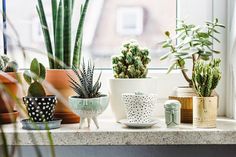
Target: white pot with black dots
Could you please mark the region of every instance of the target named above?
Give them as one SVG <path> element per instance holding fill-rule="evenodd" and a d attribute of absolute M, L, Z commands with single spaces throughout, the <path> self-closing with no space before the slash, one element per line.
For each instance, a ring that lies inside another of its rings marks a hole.
<path fill-rule="evenodd" d="M 142 124 L 151 122 L 154 109 L 157 102 L 157 95 L 153 94 L 134 93 L 126 93 L 122 94 L 122 99 L 125 106 L 127 117 L 129 123 L 138 123 Z"/>

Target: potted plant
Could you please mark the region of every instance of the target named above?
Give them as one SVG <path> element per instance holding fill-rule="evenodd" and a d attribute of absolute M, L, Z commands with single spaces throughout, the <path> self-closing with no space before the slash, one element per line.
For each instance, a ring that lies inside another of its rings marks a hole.
<path fill-rule="evenodd" d="M 172 38 L 169 31 L 165 32 L 167 39 L 163 43 L 162 47 L 168 49 L 168 52 L 159 59 L 164 60 L 169 58 L 173 61 L 168 70 L 168 74 L 171 71 L 176 68 L 180 70 L 189 86 L 182 87 L 178 87 L 176 91 L 176 96 L 170 96 L 170 99 L 176 99 L 180 101 L 182 105 L 181 108 L 181 122 L 192 122 L 192 96 L 196 95 L 195 91 L 193 90 L 193 86 L 191 76 L 193 72 L 194 74 L 195 69 L 195 65 L 197 61 L 202 60 L 209 60 L 215 53 L 217 54 L 221 52 L 212 48 L 213 44 L 213 40 L 220 42 L 214 35 L 219 33 L 219 28 L 224 28 L 224 25 L 219 24 L 218 19 L 215 19 L 214 22 L 208 22 L 203 26 L 196 26 L 192 24 L 187 24 L 183 21 L 180 22 L 176 30 L 177 35 Z M 192 62 L 192 67 L 190 71 L 186 66 L 187 62 Z"/>
<path fill-rule="evenodd" d="M 193 97 L 193 126 L 197 127 L 208 128 L 216 127 L 217 107 L 217 96 L 214 96 L 213 91 L 217 86 L 219 81 L 221 78 L 221 74 L 219 65 L 221 60 L 219 59 L 214 59 L 208 63 L 206 63 L 203 61 L 197 61 L 195 65 L 195 69 L 192 76 L 193 85 L 197 94 L 198 95 Z"/>
<path fill-rule="evenodd" d="M 17 78 L 17 73 L 18 66 L 16 62 L 14 61 L 10 61 L 10 58 L 5 55 L 1 55 L 0 58 L 0 86 L 1 84 L 0 93 L 0 118 L 0 124 L 4 124 L 8 123 L 15 122 L 18 115 L 18 112 L 14 110 L 16 102 L 13 100 L 12 96 L 16 97 L 17 95 L 18 90 L 17 83 L 18 83 Z"/>
<path fill-rule="evenodd" d="M 70 73 L 72 77 L 75 77 L 71 69 L 72 67 L 79 68 L 80 64 L 81 52 L 82 48 L 83 28 L 86 14 L 89 2 L 89 0 L 85 1 L 84 5 L 81 5 L 81 11 L 79 23 L 77 28 L 77 32 L 75 37 L 75 41 L 73 51 L 72 48 L 72 32 L 71 28 L 74 0 L 60 0 L 58 4 L 56 0 L 51 1 L 52 9 L 52 18 L 53 24 L 52 33 L 54 37 L 50 36 L 49 29 L 43 5 L 42 0 L 38 0 L 37 10 L 40 20 L 43 33 L 49 61 L 50 68 L 47 72 L 46 81 L 52 85 L 58 92 L 58 104 L 56 110 L 55 117 L 61 118 L 63 119 L 62 123 L 75 123 L 79 122 L 79 117 L 72 112 L 67 106 L 67 100 L 69 96 L 74 94 L 73 90 L 69 86 L 67 78 L 67 73 Z"/>
<path fill-rule="evenodd" d="M 35 59 L 33 59 L 31 63 L 30 70 L 28 70 L 24 71 L 23 77 L 28 84 L 29 85 L 28 92 L 27 96 L 23 97 L 23 101 L 26 106 L 27 111 L 30 118 L 33 122 L 41 122 L 52 121 L 54 117 L 54 113 L 56 104 L 56 96 L 54 95 L 46 95 L 46 92 L 42 84 L 46 76 L 46 70 L 44 66 Z"/>
<path fill-rule="evenodd" d="M 112 57 L 112 60 L 114 76 L 115 78 L 109 80 L 109 84 L 110 92 L 109 90 L 110 97 L 110 101 L 111 107 L 115 115 L 116 120 L 118 121 L 122 119 L 126 118 L 125 107 L 122 101 L 122 94 L 125 93 L 131 93 L 140 92 L 145 93 L 147 94 L 152 93 L 156 94 L 157 86 L 156 88 L 157 83 L 155 79 L 151 78 L 146 78 L 148 71 L 148 64 L 149 64 L 151 60 L 149 56 L 149 51 L 145 48 L 141 48 L 137 42 L 135 41 L 131 41 L 124 44 L 121 53 L 121 55 Z"/>
<path fill-rule="evenodd" d="M 69 98 L 69 102 L 70 106 L 74 111 L 76 113 L 80 116 L 81 119 L 79 128 L 81 128 L 86 118 L 87 118 L 88 123 L 88 127 L 90 127 L 90 124 L 91 118 L 94 122 L 98 129 L 99 128 L 97 120 L 97 116 L 99 115 L 107 108 L 109 101 L 108 95 L 102 94 L 99 92 L 101 85 L 100 79 L 101 75 L 101 72 L 96 82 L 94 84 L 93 80 L 94 70 L 94 66 L 90 61 L 88 64 L 87 69 L 86 67 L 84 61 L 81 68 L 83 70 L 79 70 L 79 73 L 73 66 L 73 70 L 77 77 L 77 80 L 73 79 L 68 73 L 68 76 L 70 79 L 71 88 L 78 94 L 75 96 L 70 96 Z"/>

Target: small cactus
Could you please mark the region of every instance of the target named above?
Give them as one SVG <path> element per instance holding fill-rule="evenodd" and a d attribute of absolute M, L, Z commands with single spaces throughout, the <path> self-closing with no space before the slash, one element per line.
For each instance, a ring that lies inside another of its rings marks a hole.
<path fill-rule="evenodd" d="M 34 59 L 33 59 L 31 63 L 30 70 L 26 70 L 23 75 L 25 80 L 29 85 L 28 92 L 28 96 L 37 97 L 41 97 L 46 96 L 46 93 L 42 85 L 43 80 L 44 81 L 46 74 L 46 70 L 43 64 L 39 63 L 36 58 Z"/>
<path fill-rule="evenodd" d="M 130 41 L 132 42 L 125 43 L 123 46 L 123 48 L 120 56 L 114 56 L 112 59 L 112 60 L 114 75 L 115 78 L 145 78 L 147 74 L 148 70 L 147 66 L 150 62 L 151 60 L 149 56 L 149 52 L 148 49 L 142 48 L 140 48 L 140 47 L 136 41 Z"/>
<path fill-rule="evenodd" d="M 16 72 L 18 68 L 18 64 L 14 61 L 10 61 L 10 58 L 9 57 L 5 55 L 1 55 L 0 58 L 0 70 L 2 70 L 4 72 Z"/>
<path fill-rule="evenodd" d="M 200 60 L 195 63 L 195 69 L 192 76 L 192 79 L 194 87 L 199 97 L 209 97 L 212 95 L 212 91 L 215 89 L 218 84 L 218 83 L 221 78 L 221 74 L 219 66 L 221 61 L 220 59 L 213 59 L 210 63 L 206 63 L 205 61 Z"/>

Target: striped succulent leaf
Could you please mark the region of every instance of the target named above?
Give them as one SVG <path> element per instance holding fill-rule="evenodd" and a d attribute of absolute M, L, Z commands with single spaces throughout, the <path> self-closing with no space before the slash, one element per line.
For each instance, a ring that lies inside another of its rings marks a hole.
<path fill-rule="evenodd" d="M 77 77 L 77 81 L 68 74 L 68 76 L 70 80 L 70 86 L 77 94 L 79 98 L 95 98 L 100 96 L 101 95 L 99 91 L 101 87 L 101 81 L 100 83 L 101 73 L 99 75 L 95 83 L 93 82 L 94 72 L 94 68 L 95 66 L 90 62 L 88 62 L 87 68 L 84 62 L 83 60 L 81 67 L 81 69 L 77 70 L 76 67 L 73 66 L 73 71 Z"/>

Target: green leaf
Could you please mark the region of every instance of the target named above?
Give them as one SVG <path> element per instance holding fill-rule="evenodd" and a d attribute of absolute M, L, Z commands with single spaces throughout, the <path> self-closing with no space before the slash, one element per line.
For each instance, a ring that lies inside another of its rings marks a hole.
<path fill-rule="evenodd" d="M 167 74 L 168 74 L 175 68 L 176 64 L 176 62 L 172 64 L 168 69 Z"/>
<path fill-rule="evenodd" d="M 37 81 L 39 76 L 40 76 L 40 69 L 39 64 L 36 58 L 34 58 L 31 63 L 30 70 L 32 72 L 32 76 L 33 80 Z"/>
<path fill-rule="evenodd" d="M 45 81 L 46 73 L 46 68 L 42 65 L 44 64 L 39 63 L 40 69 L 40 76 L 39 74 L 40 78 L 39 80 L 41 83 L 44 79 Z"/>
<path fill-rule="evenodd" d="M 76 67 L 77 68 L 79 68 L 80 62 L 80 57 L 82 52 L 81 51 L 82 49 L 83 29 L 85 18 L 86 15 L 89 2 L 89 0 L 86 0 L 84 5 L 85 6 L 81 7 L 81 13 L 79 22 L 77 30 L 75 42 L 74 47 L 74 53 L 72 65 Z"/>
<path fill-rule="evenodd" d="M 55 33 L 56 29 L 56 25 L 57 11 L 57 0 L 51 0 L 52 10 L 52 16 L 53 26 L 54 40 L 55 43 L 55 35 L 56 31 Z"/>
<path fill-rule="evenodd" d="M 63 60 L 63 52 L 64 54 L 63 45 L 63 26 L 64 20 L 63 15 L 64 17 L 63 12 L 64 12 L 63 5 L 63 0 L 60 0 L 57 14 L 56 28 L 55 41 L 56 39 L 55 44 L 55 58 L 56 56 L 55 68 L 60 69 L 64 68 L 63 67 L 60 62 L 64 61 Z"/>
<path fill-rule="evenodd" d="M 54 68 L 54 58 L 52 46 L 51 41 L 49 30 L 49 29 L 46 18 L 44 9 L 43 4 L 41 0 L 38 0 L 38 6 L 36 7 L 39 18 L 40 19 L 41 27 L 43 33 L 45 44 L 47 50 L 49 62 L 50 68 Z"/>
<path fill-rule="evenodd" d="M 164 60 L 169 57 L 169 56 L 171 52 L 169 52 L 167 53 L 161 57 L 160 58 L 161 61 Z"/>
<path fill-rule="evenodd" d="M 27 70 L 25 72 L 24 70 L 23 76 L 25 80 L 27 83 L 28 84 L 30 85 L 32 81 L 30 72 Z"/>
<path fill-rule="evenodd" d="M 73 4 L 72 0 L 67 0 L 65 1 L 64 2 L 64 45 L 63 43 L 64 47 L 64 61 L 65 65 L 69 67 L 70 69 L 71 65 L 71 23 L 72 9 L 72 2 Z"/>
<path fill-rule="evenodd" d="M 28 90 L 28 96 L 37 97 L 41 97 L 46 96 L 46 93 L 43 87 L 40 83 L 36 81 L 37 82 L 33 82 L 30 86 Z"/>

